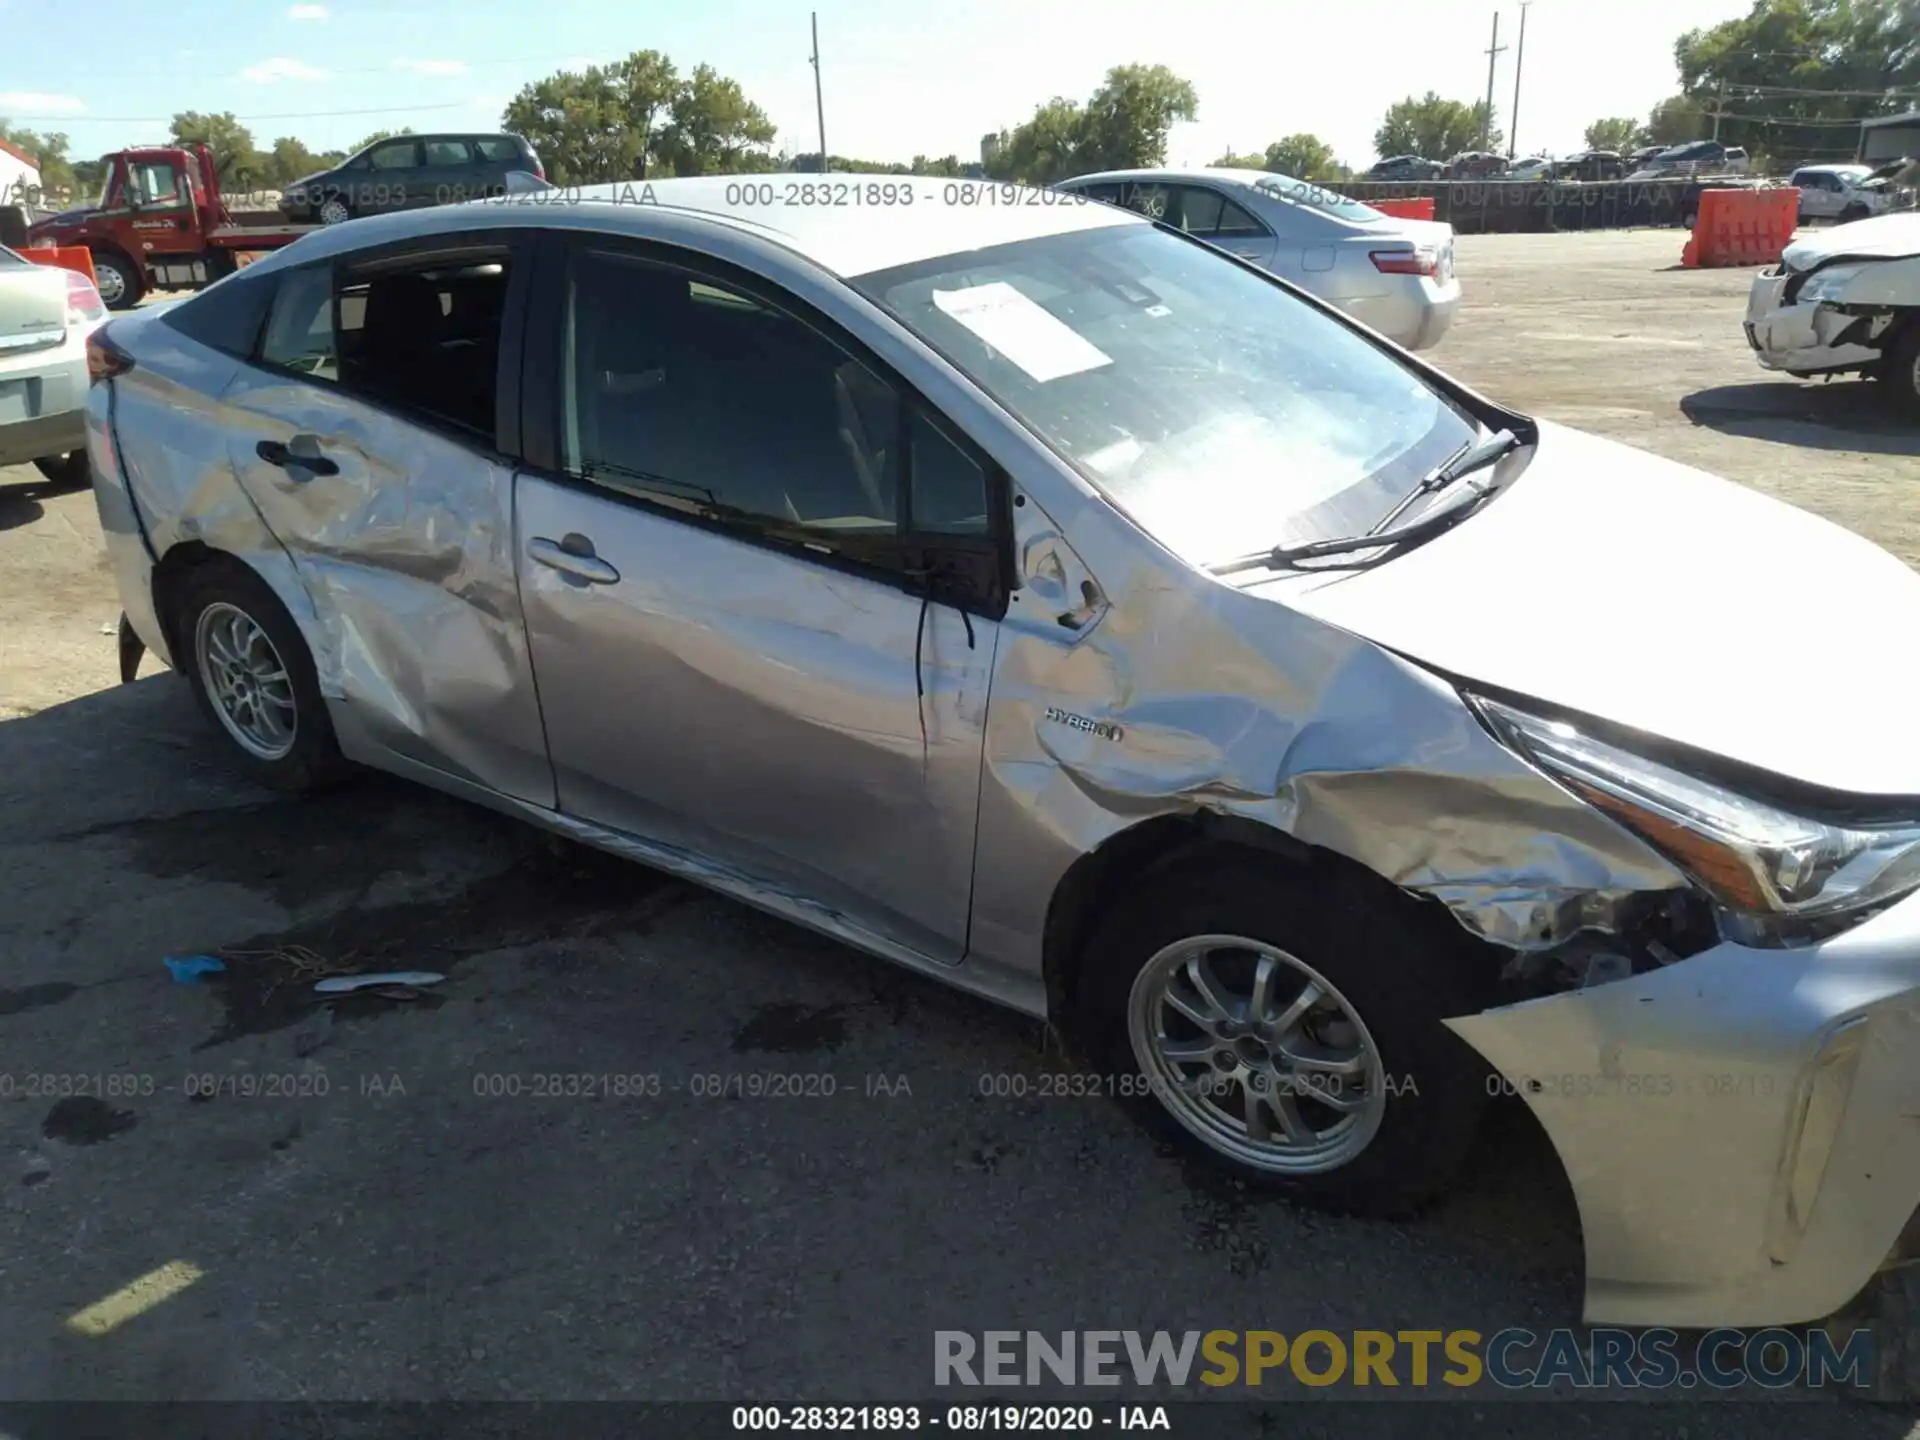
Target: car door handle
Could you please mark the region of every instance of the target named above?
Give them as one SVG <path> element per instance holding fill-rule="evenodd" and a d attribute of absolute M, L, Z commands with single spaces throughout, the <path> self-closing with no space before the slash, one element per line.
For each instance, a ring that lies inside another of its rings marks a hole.
<path fill-rule="evenodd" d="M 298 434 L 289 444 L 267 439 L 257 443 L 256 454 L 267 463 L 287 471 L 304 471 L 313 476 L 333 476 L 339 473 L 339 464 L 319 453 L 317 437 Z"/>
<path fill-rule="evenodd" d="M 611 584 L 620 581 L 620 571 L 593 553 L 591 542 L 578 535 L 570 535 L 560 542 L 544 537 L 536 537 L 528 543 L 528 556 L 536 562 L 585 582 L 593 584 Z"/>

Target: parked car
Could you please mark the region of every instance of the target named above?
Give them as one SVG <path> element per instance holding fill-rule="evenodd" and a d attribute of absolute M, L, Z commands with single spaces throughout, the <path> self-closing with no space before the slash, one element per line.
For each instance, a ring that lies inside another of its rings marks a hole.
<path fill-rule="evenodd" d="M 1750 168 L 1750 157 L 1744 148 L 1708 140 L 1674 146 L 1657 154 L 1627 177 L 1632 180 L 1648 180 L 1709 174 L 1744 175 Z"/>
<path fill-rule="evenodd" d="M 1898 1247 L 1920 1189 L 1910 1113 L 1920 1082 L 1920 799 L 1916 671 L 1886 661 L 1885 636 L 1920 626 L 1920 576 L 1863 539 L 1750 489 L 1519 413 L 1419 363 L 1325 304 L 1119 207 L 934 177 L 846 176 L 873 204 L 778 206 L 750 176 L 658 181 L 653 204 L 616 203 L 626 186 L 588 188 L 568 203 L 440 207 L 318 232 L 158 314 L 127 313 L 90 338 L 89 439 L 106 550 L 133 630 L 179 669 L 238 764 L 268 784 L 303 791 L 362 761 L 661 868 L 1059 1026 L 1088 1080 L 1189 1153 L 1311 1204 L 1406 1215 L 1457 1173 L 1491 1089 L 1521 1094 L 1562 1158 L 1585 1233 L 1589 1322 L 1684 1327 L 1791 1325 L 1839 1309 Z M 1673 635 L 1704 594 L 1760 594 L 1786 573 L 1874 621 L 1839 625 L 1817 605 L 1771 607 L 1762 650 L 1821 655 L 1821 679 L 1762 704 Z"/>
<path fill-rule="evenodd" d="M 1873 167 L 1862 164 L 1818 164 L 1804 166 L 1792 171 L 1786 183 L 1799 189 L 1799 214 L 1802 219 L 1837 219 L 1845 212 L 1848 220 L 1863 218 L 1885 207 L 1885 201 L 1876 195 L 1870 199 L 1860 194 L 1858 184 L 1873 174 Z"/>
<path fill-rule="evenodd" d="M 1920 419 L 1920 213 L 1908 212 L 1873 217 L 1811 232 L 1787 247 L 1780 262 L 1754 278 L 1744 327 L 1746 336 L 1762 367 L 1800 376 L 1866 374 L 1884 380 L 1890 399 Z"/>
<path fill-rule="evenodd" d="M 1462 179 L 1475 179 L 1492 178 L 1504 175 L 1508 167 L 1508 162 L 1504 156 L 1488 151 L 1467 151 L 1456 155 L 1447 163 L 1446 172 L 1449 178 Z"/>
<path fill-rule="evenodd" d="M 1443 175 L 1445 167 L 1438 162 L 1412 155 L 1403 155 L 1382 159 L 1370 168 L 1366 178 L 1379 181 L 1415 182 L 1436 179 Z"/>
<path fill-rule="evenodd" d="M 1656 157 L 1670 147 L 1659 145 L 1648 145 L 1633 151 L 1631 155 L 1623 159 L 1627 170 L 1636 171 L 1649 164 Z"/>
<path fill-rule="evenodd" d="M 87 478 L 85 409 L 88 387 L 86 339 L 106 319 L 107 311 L 93 282 L 77 271 L 30 262 L 12 250 L 0 246 L 0 467 L 33 462 L 47 479 L 59 485 L 83 486 Z"/>
<path fill-rule="evenodd" d="M 1541 155 L 1518 160 L 1509 165 L 1505 173 L 1505 178 L 1517 181 L 1539 181 L 1551 178 L 1555 172 L 1555 163 L 1551 157 Z"/>
<path fill-rule="evenodd" d="M 1161 168 L 1103 172 L 1063 181 L 1058 190 L 1123 206 L 1205 240 L 1299 286 L 1366 323 L 1410 350 L 1426 349 L 1440 342 L 1450 327 L 1462 293 L 1454 269 L 1454 233 L 1450 224 L 1393 218 L 1320 185 L 1265 171 Z"/>
<path fill-rule="evenodd" d="M 371 144 L 335 168 L 293 181 L 283 192 L 280 209 L 294 223 L 336 224 L 357 216 L 505 195 L 511 187 L 509 176 L 519 172 L 545 180 L 544 166 L 530 142 L 510 133 L 401 135 Z"/>
<path fill-rule="evenodd" d="M 1620 179 L 1627 171 L 1621 156 L 1615 152 L 1590 150 L 1571 155 L 1554 164 L 1554 178 L 1572 181 L 1599 182 Z"/>

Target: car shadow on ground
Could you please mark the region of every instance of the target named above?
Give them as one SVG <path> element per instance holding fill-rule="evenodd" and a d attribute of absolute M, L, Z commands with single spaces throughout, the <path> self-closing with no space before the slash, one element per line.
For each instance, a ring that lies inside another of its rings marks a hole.
<path fill-rule="evenodd" d="M 1880 384 L 1851 378 L 1828 383 L 1781 380 L 1712 387 L 1691 393 L 1680 400 L 1680 409 L 1692 422 L 1727 434 L 1810 448 L 1913 457 L 1920 456 L 1920 423 L 1899 414 Z"/>

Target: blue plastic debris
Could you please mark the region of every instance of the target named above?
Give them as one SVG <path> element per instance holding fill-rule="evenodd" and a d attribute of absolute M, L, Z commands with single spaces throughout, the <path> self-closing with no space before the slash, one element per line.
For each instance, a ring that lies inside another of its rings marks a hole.
<path fill-rule="evenodd" d="M 226 971 L 225 963 L 217 958 L 207 955 L 197 955 L 186 957 L 168 957 L 163 961 L 178 984 L 197 984 L 202 975 Z"/>

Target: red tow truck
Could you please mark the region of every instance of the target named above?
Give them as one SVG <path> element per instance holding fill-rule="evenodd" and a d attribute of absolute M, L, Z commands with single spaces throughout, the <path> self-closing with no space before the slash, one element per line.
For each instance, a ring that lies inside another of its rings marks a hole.
<path fill-rule="evenodd" d="M 152 290 L 196 290 L 319 227 L 278 223 L 261 226 L 238 224 L 223 199 L 212 153 L 205 144 L 130 148 L 103 156 L 103 185 L 97 205 L 63 212 L 32 224 L 27 233 L 28 247 L 84 247 L 90 252 L 101 298 L 112 311 L 130 308 Z"/>

